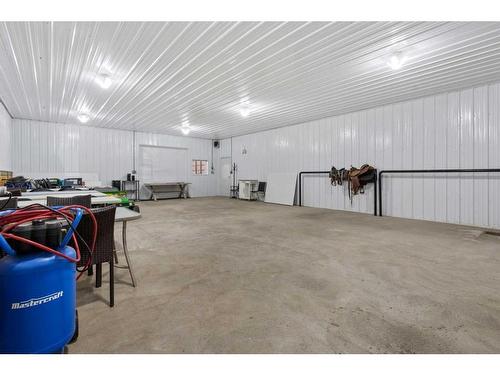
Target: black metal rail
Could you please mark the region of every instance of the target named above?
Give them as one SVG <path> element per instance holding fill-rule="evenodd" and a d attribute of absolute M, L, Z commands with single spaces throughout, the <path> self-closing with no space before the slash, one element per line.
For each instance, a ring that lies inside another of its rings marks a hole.
<path fill-rule="evenodd" d="M 413 170 L 383 170 L 379 171 L 378 176 L 378 190 L 379 204 L 378 202 L 379 210 L 379 216 L 383 216 L 382 213 L 383 208 L 382 195 L 382 174 L 413 174 L 434 173 L 432 174 L 441 173 L 496 173 L 500 172 L 500 168 L 494 168 L 492 169 L 451 169 Z"/>
<path fill-rule="evenodd" d="M 303 172 L 299 172 L 299 193 L 298 205 L 302 207 L 302 176 L 305 174 L 325 174 L 329 175 L 331 171 L 301 171 Z M 377 201 L 378 203 L 377 196 L 377 171 L 375 168 L 375 178 L 373 182 L 374 184 L 374 216 L 377 216 Z"/>

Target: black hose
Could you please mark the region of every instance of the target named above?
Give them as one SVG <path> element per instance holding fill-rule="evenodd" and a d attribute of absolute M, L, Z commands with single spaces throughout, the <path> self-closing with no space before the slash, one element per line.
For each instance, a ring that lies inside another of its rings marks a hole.
<path fill-rule="evenodd" d="M 8 197 L 8 198 L 0 209 L 1 212 L 7 205 L 8 205 L 12 198 L 12 193 L 8 192 L 7 191 Z"/>

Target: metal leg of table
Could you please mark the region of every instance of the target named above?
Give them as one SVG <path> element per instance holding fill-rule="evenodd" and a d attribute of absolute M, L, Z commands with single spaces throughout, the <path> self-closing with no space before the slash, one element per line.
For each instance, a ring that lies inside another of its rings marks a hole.
<path fill-rule="evenodd" d="M 126 231 L 127 227 L 127 223 L 125 220 L 122 224 L 122 239 L 123 243 L 122 244 L 125 257 L 127 265 L 121 265 L 115 264 L 114 267 L 122 269 L 128 269 L 132 281 L 132 285 L 136 288 L 136 280 L 133 273 L 131 262 L 129 256 L 127 244 Z"/>
<path fill-rule="evenodd" d="M 122 230 L 123 248 L 128 268 L 131 278 L 133 286 L 136 287 L 136 283 L 131 264 L 128 252 L 127 242 L 126 235 L 127 223 L 125 220 L 123 223 Z"/>
<path fill-rule="evenodd" d="M 115 244 L 117 243 L 114 243 L 113 250 L 114 263 L 117 264 L 118 264 L 118 257 L 116 249 L 116 245 Z"/>

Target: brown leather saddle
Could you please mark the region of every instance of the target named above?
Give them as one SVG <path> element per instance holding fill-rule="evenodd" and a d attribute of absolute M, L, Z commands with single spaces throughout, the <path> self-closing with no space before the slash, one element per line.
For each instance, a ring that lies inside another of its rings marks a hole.
<path fill-rule="evenodd" d="M 338 169 L 332 166 L 329 176 L 331 181 L 331 185 L 336 186 L 342 186 L 344 181 L 348 182 L 349 197 L 352 203 L 353 196 L 359 194 L 363 194 L 365 185 L 369 183 L 374 182 L 376 178 L 376 172 L 375 168 L 367 164 L 365 164 L 358 168 L 351 166 L 350 170 L 344 169 L 346 168 Z"/>
<path fill-rule="evenodd" d="M 351 168 L 348 173 L 349 189 L 349 196 L 352 202 L 352 197 L 359 193 L 363 194 L 365 185 L 371 182 L 374 182 L 376 177 L 376 172 L 375 168 L 367 164 L 363 164 L 360 168 L 352 167 Z"/>

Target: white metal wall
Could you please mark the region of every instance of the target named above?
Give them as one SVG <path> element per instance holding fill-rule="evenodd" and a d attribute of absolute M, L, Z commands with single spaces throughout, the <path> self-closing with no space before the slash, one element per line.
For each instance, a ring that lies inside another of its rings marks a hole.
<path fill-rule="evenodd" d="M 136 165 L 138 168 L 139 162 L 139 145 L 147 145 L 171 147 L 186 148 L 188 160 L 199 159 L 204 160 L 208 160 L 210 165 L 212 160 L 212 156 L 211 152 L 212 144 L 210 140 L 196 138 L 175 136 L 163 134 L 145 133 L 136 133 Z M 188 171 L 188 182 L 191 182 L 190 191 L 191 196 L 211 196 L 216 195 L 217 183 L 216 175 L 209 173 L 209 175 L 193 175 L 191 171 Z"/>
<path fill-rule="evenodd" d="M 4 107 L 0 102 L 0 170 L 11 170 L 12 166 L 11 161 L 11 124 L 12 120 Z"/>
<path fill-rule="evenodd" d="M 301 124 L 233 138 L 232 159 L 238 164 L 238 178 L 256 178 L 264 181 L 270 172 L 296 172 L 310 170 L 329 170 L 331 166 L 346 167 L 368 163 L 380 169 L 500 168 L 500 83 L 437 95 Z M 444 176 L 384 176 L 384 214 L 394 216 L 500 228 L 500 174 L 488 176 L 484 175 Z M 373 187 L 368 188 L 366 194 L 355 198 L 352 206 L 342 188 L 330 186 L 327 176 L 317 177 L 305 177 L 303 203 L 309 206 L 373 213 Z"/>
<path fill-rule="evenodd" d="M 84 126 L 14 119 L 12 125 L 12 161 L 14 173 L 27 175 L 40 172 L 53 172 L 56 177 L 57 173 L 66 172 L 97 173 L 100 180 L 105 184 L 110 184 L 113 179 L 122 179 L 134 168 L 134 133 L 130 131 L 100 128 Z M 206 159 L 210 161 L 210 140 L 142 133 L 137 133 L 135 154 L 137 162 L 139 144 L 157 145 L 188 148 L 189 157 Z M 212 188 L 210 181 L 215 179 L 214 175 L 199 177 L 195 177 L 188 173 L 193 183 L 191 191 L 193 196 L 215 195 L 215 180 Z"/>
<path fill-rule="evenodd" d="M 57 178 L 57 173 L 66 172 L 97 173 L 100 180 L 104 183 L 110 184 L 112 179 L 121 179 L 132 169 L 133 141 L 132 132 L 65 124 L 14 119 L 12 129 L 13 135 L 12 139 L 13 169 L 15 174 L 27 175 L 38 172 L 53 172 Z"/>

